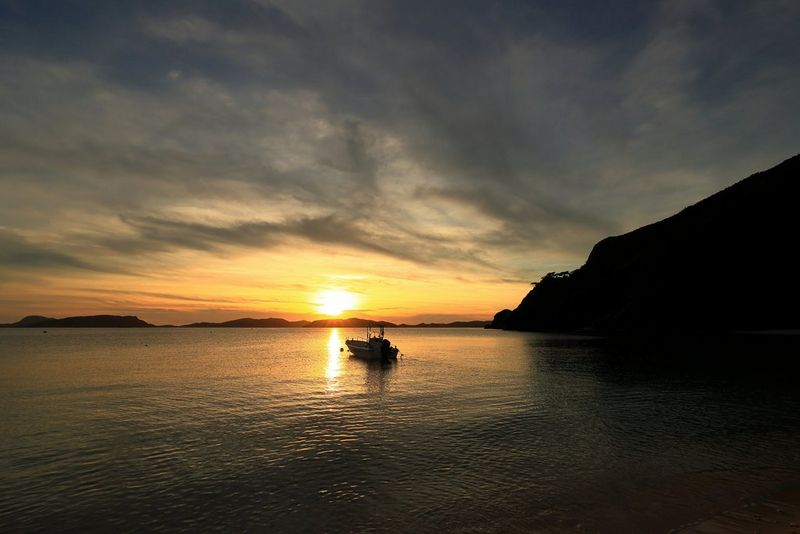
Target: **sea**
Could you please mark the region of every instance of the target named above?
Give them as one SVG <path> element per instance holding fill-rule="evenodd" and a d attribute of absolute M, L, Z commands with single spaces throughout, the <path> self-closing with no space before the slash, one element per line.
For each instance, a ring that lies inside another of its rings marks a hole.
<path fill-rule="evenodd" d="M 733 340 L 662 338 L 615 339 L 471 329 L 397 328 L 386 333 L 402 352 L 396 363 L 367 362 L 348 356 L 344 339 L 364 334 L 361 330 L 334 328 L 239 329 L 139 328 L 119 329 L 0 329 L 0 532 L 60 531 L 391 532 L 669 532 L 800 483 L 800 393 L 796 346 L 746 334 Z"/>

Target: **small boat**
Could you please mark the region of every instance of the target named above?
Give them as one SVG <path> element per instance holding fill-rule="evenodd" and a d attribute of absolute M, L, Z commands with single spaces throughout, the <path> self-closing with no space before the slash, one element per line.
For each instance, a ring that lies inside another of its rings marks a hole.
<path fill-rule="evenodd" d="M 387 360 L 397 359 L 399 348 L 392 346 L 390 341 L 384 335 L 384 326 L 380 326 L 377 335 L 373 331 L 373 327 L 368 326 L 366 339 L 352 338 L 348 338 L 345 342 L 350 353 L 358 358 L 374 360 L 380 359 Z"/>

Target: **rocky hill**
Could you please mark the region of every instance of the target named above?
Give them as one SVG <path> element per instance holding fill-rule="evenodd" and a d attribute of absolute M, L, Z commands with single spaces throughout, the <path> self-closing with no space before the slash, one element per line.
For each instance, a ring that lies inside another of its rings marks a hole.
<path fill-rule="evenodd" d="M 795 257 L 800 239 L 800 218 L 797 213 L 800 188 L 800 156 L 796 156 L 766 171 L 755 174 L 687 208 L 673 216 L 623 235 L 606 238 L 595 245 L 584 265 L 575 271 L 547 274 L 524 298 L 516 309 L 502 311 L 495 315 L 491 328 L 539 331 L 720 331 L 800 328 L 798 263 Z"/>

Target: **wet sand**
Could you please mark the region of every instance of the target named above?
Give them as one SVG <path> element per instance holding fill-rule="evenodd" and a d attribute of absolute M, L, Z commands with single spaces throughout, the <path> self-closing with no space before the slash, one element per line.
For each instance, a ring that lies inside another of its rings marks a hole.
<path fill-rule="evenodd" d="M 673 531 L 682 534 L 728 534 L 733 533 L 784 534 L 788 533 L 800 534 L 800 488 L 776 494 L 770 498 L 757 503 L 748 503 L 737 509 L 724 512 L 705 520 Z"/>

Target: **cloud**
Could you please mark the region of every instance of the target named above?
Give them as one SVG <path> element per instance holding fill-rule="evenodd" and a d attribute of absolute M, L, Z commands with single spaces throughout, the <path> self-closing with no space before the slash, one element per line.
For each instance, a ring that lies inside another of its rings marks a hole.
<path fill-rule="evenodd" d="M 195 303 L 207 303 L 237 305 L 250 305 L 298 303 L 303 303 L 302 301 L 290 300 L 267 299 L 251 298 L 202 297 L 163 292 L 126 290 L 122 289 L 111 289 L 86 287 L 84 288 L 77 288 L 77 291 L 83 293 L 92 293 L 117 297 L 143 297 L 154 298 L 159 300 Z"/>
<path fill-rule="evenodd" d="M 317 217 L 304 217 L 277 222 L 251 221 L 225 225 L 162 219 L 153 217 L 125 217 L 122 221 L 135 232 L 125 237 L 101 238 L 97 243 L 122 254 L 137 254 L 149 252 L 163 252 L 185 249 L 224 254 L 232 250 L 243 248 L 265 250 L 290 243 L 292 239 L 300 239 L 318 245 L 329 245 L 336 249 L 349 249 L 372 255 L 380 255 L 409 262 L 430 265 L 442 264 L 446 265 L 460 262 L 476 264 L 485 268 L 497 269 L 473 250 L 455 247 L 444 241 L 396 232 L 386 235 L 370 225 L 366 217 L 342 217 L 334 214 Z M 425 240 L 424 248 L 417 245 L 420 240 Z"/>
<path fill-rule="evenodd" d="M 796 153 L 800 122 L 787 119 L 800 114 L 800 38 L 795 28 L 800 4 L 788 1 L 742 2 L 619 2 L 599 7 L 593 2 L 344 2 L 237 0 L 222 3 L 162 2 L 102 4 L 83 2 L 7 2 L 0 5 L 5 38 L 0 57 L 0 227 L 7 228 L 1 257 L 6 270 L 30 267 L 89 271 L 110 265 L 135 272 L 143 260 L 169 268 L 180 251 L 235 257 L 294 245 L 386 258 L 453 276 L 465 272 L 491 279 L 528 280 L 548 271 L 577 267 L 595 241 L 668 215 L 741 178 Z"/>
<path fill-rule="evenodd" d="M 62 253 L 44 246 L 32 243 L 23 237 L 9 231 L 0 229 L 0 268 L 11 269 L 74 269 L 95 271 L 100 269 L 82 260 L 67 254 Z"/>

